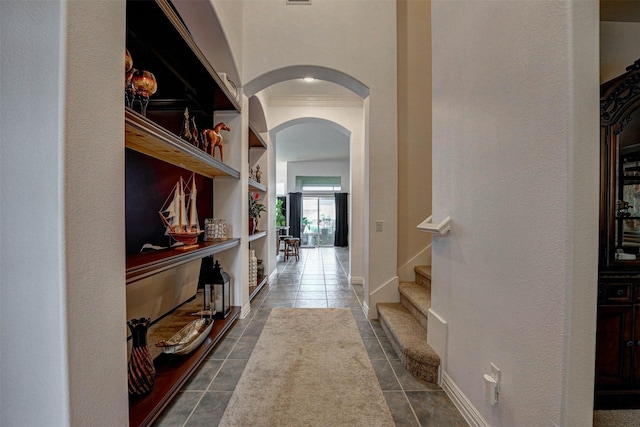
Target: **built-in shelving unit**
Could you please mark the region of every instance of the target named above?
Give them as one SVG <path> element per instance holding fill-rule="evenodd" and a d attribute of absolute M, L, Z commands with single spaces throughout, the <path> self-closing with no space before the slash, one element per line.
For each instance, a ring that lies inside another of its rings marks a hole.
<path fill-rule="evenodd" d="M 249 190 L 252 191 L 257 191 L 266 192 L 268 188 L 264 185 L 252 179 L 248 179 Z"/>
<path fill-rule="evenodd" d="M 170 294 L 180 286 L 179 297 L 170 298 L 169 308 L 156 317 L 152 329 L 164 331 L 166 339 L 193 320 L 192 314 L 203 302 L 194 296 L 200 259 L 214 254 L 232 260 L 239 255 L 237 248 L 246 245 L 239 237 L 216 241 L 200 241 L 195 248 L 172 248 L 136 253 L 142 241 L 156 247 L 157 238 L 167 241 L 158 212 L 176 179 L 185 178 L 186 171 L 193 172 L 198 183 L 198 211 L 200 224 L 204 224 L 204 217 L 212 217 L 217 198 L 239 207 L 243 202 L 238 196 L 236 200 L 216 195 L 214 188 L 222 177 L 221 186 L 230 188 L 229 194 L 240 193 L 241 172 L 207 153 L 200 147 L 180 137 L 186 112 L 196 123 L 199 131 L 213 127 L 216 114 L 241 114 L 240 104 L 197 46 L 185 24 L 169 0 L 127 0 L 127 49 L 131 54 L 134 68 L 152 72 L 157 82 L 157 92 L 151 96 L 145 116 L 136 108 L 125 107 L 125 144 L 126 150 L 127 240 L 126 282 L 128 307 L 133 304 L 144 317 L 148 308 L 129 296 L 129 292 L 143 293 L 143 299 L 158 288 L 169 288 Z M 215 321 L 210 335 L 201 346 L 188 355 L 178 356 L 161 353 L 153 360 L 157 372 L 154 387 L 148 395 L 130 397 L 130 426 L 146 426 L 152 423 L 239 317 L 242 296 L 236 295 L 235 305 L 227 318 Z M 195 271 L 195 275 L 174 275 L 175 268 Z M 236 235 L 242 235 L 241 230 L 235 229 Z M 157 287 L 161 276 L 164 283 Z M 245 280 L 237 274 L 237 280 Z"/>
<path fill-rule="evenodd" d="M 268 276 L 261 276 L 263 277 L 258 277 L 258 282 L 257 286 L 250 286 L 249 289 L 249 297 L 252 301 L 255 296 L 262 288 L 264 286 L 268 283 Z"/>
<path fill-rule="evenodd" d="M 230 328 L 239 315 L 240 311 L 239 307 L 233 307 L 228 317 L 224 319 L 216 319 L 209 337 L 195 350 L 190 354 L 181 356 L 161 354 L 154 359 L 156 374 L 155 385 L 151 392 L 146 396 L 130 399 L 129 426 L 150 426 L 166 406 L 170 403 L 171 399 L 180 389 Z M 177 311 L 172 318 L 167 317 L 159 322 L 169 322 L 178 323 L 180 316 L 185 325 L 194 319 L 190 313 L 199 309 L 200 301 L 195 301 L 190 305 L 185 305 L 184 309 Z"/>
<path fill-rule="evenodd" d="M 248 240 L 250 242 L 252 242 L 265 237 L 267 236 L 267 231 L 265 230 L 263 231 L 258 231 L 251 235 L 249 235 Z"/>
<path fill-rule="evenodd" d="M 268 175 L 265 166 L 266 162 L 262 161 L 261 156 L 267 151 L 267 143 L 258 131 L 252 126 L 250 118 L 249 129 L 249 159 L 252 170 L 254 165 L 262 164 L 262 168 L 263 177 Z M 265 259 L 268 255 L 268 246 L 266 242 L 266 238 L 269 233 L 265 230 L 254 233 L 249 238 L 250 248 L 255 249 L 257 258 L 263 259 L 263 264 L 266 264 Z M 257 284 L 249 284 L 249 300 L 251 301 L 256 295 L 268 282 L 268 275 L 257 278 Z M 264 201 L 266 197 L 267 191 L 267 186 L 250 177 L 248 183 L 249 192 L 260 192 Z M 271 221 L 268 215 L 263 215 L 258 224 L 258 226 L 266 227 L 265 222 Z"/>
<path fill-rule="evenodd" d="M 127 107 L 125 113 L 125 146 L 136 151 L 210 178 L 214 178 L 218 176 L 240 177 L 240 172 L 223 163 L 195 146 L 185 141 L 143 116 Z"/>
<path fill-rule="evenodd" d="M 127 263 L 126 278 L 127 284 L 158 273 L 165 270 L 176 267 L 182 264 L 224 251 L 240 245 L 240 238 L 235 238 L 217 241 L 206 241 L 198 243 L 198 248 L 185 251 L 180 250 L 180 247 L 173 249 L 168 249 L 143 253 L 127 257 Z"/>
<path fill-rule="evenodd" d="M 259 132 L 255 131 L 252 125 L 249 125 L 249 147 L 252 148 L 260 148 L 264 149 L 268 148 L 266 143 L 262 137 Z"/>

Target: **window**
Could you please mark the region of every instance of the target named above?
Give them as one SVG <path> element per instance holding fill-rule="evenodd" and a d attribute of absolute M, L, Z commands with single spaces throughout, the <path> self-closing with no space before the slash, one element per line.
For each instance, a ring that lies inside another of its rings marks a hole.
<path fill-rule="evenodd" d="M 341 176 L 334 177 L 322 176 L 324 177 L 310 176 L 296 176 L 296 191 L 309 192 L 337 192 L 341 191 Z"/>

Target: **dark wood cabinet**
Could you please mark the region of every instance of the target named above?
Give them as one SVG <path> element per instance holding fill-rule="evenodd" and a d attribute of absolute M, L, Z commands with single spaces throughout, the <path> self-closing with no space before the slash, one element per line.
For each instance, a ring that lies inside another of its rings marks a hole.
<path fill-rule="evenodd" d="M 626 73 L 601 85 L 601 130 L 599 280 L 596 349 L 595 388 L 595 409 L 640 408 L 640 60 L 627 68 Z"/>
<path fill-rule="evenodd" d="M 634 337 L 633 319 L 634 315 L 634 309 L 631 305 L 613 306 L 599 306 L 596 351 L 596 358 L 598 362 L 596 381 L 601 386 L 617 386 L 628 385 L 632 383 L 631 372 Z"/>

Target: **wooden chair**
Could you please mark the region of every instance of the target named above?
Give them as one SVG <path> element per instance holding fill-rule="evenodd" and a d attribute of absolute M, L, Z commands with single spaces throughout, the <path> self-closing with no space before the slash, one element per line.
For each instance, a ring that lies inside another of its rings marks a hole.
<path fill-rule="evenodd" d="M 277 257 L 280 251 L 281 253 L 281 248 L 282 244 L 285 240 L 289 238 L 293 238 L 293 236 L 291 235 L 279 235 L 277 241 L 277 250 L 276 255 Z"/>
<path fill-rule="evenodd" d="M 296 261 L 300 260 L 299 259 L 299 246 L 300 238 L 289 237 L 284 239 L 285 247 L 284 252 L 284 256 L 285 262 L 290 257 L 295 257 Z"/>

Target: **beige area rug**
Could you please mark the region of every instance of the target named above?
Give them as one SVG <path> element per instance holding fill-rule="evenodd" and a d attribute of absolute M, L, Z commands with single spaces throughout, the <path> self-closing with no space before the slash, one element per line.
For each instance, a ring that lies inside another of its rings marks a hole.
<path fill-rule="evenodd" d="M 219 426 L 306 426 L 347 426 L 386 427 L 395 425 L 363 343 L 350 309 L 307 309 L 273 308 L 224 414 Z"/>
<path fill-rule="evenodd" d="M 596 410 L 594 413 L 594 418 L 593 427 L 636 427 L 640 426 L 640 410 Z"/>

